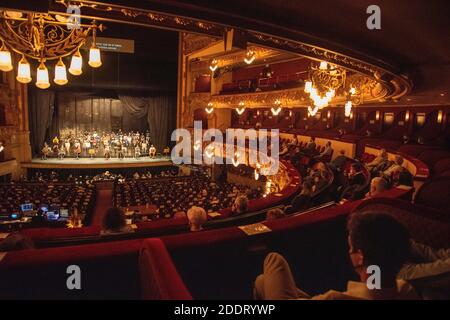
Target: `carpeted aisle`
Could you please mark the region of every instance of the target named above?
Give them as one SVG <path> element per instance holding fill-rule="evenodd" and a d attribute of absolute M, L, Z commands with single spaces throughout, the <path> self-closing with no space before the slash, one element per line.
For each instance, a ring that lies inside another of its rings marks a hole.
<path fill-rule="evenodd" d="M 94 209 L 94 215 L 92 220 L 92 224 L 93 226 L 97 226 L 102 225 L 103 218 L 106 210 L 112 206 L 113 202 L 113 191 L 109 189 L 99 189 L 101 190 L 97 190 L 96 197 L 96 201 Z"/>

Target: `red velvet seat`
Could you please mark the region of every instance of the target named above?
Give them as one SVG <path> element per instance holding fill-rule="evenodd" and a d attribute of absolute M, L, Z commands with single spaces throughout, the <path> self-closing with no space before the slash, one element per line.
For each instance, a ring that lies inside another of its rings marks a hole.
<path fill-rule="evenodd" d="M 192 296 L 186 287 L 177 270 L 166 248 L 160 239 L 155 238 L 145 240 L 141 249 L 139 259 L 139 269 L 142 298 L 146 300 L 192 300 Z"/>
<path fill-rule="evenodd" d="M 418 191 L 415 198 L 415 202 L 422 205 L 440 210 L 448 211 L 449 206 L 450 192 L 450 177 L 438 177 L 434 179 L 423 184 L 421 188 Z"/>
<path fill-rule="evenodd" d="M 440 175 L 444 172 L 450 170 L 450 158 L 446 158 L 438 161 L 434 166 L 433 170 L 435 175 Z"/>

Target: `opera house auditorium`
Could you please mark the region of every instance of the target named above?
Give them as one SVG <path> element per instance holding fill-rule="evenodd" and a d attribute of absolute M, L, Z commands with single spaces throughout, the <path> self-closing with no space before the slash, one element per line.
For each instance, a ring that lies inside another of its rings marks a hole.
<path fill-rule="evenodd" d="M 98 0 L 50 0 L 28 1 L 0 1 L 0 300 L 118 300 L 289 300 L 450 300 L 450 49 L 448 17 L 449 1 L 371 1 L 199 0 Z"/>

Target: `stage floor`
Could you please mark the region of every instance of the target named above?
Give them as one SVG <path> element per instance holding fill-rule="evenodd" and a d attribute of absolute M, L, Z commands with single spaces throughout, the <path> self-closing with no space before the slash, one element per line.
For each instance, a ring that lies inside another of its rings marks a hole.
<path fill-rule="evenodd" d="M 144 167 L 165 166 L 172 165 L 171 158 L 159 156 L 155 158 L 143 157 L 139 159 L 131 158 L 126 158 L 121 160 L 114 158 L 107 160 L 103 158 L 81 158 L 77 160 L 73 158 L 66 158 L 62 160 L 59 160 L 55 158 L 48 158 L 46 161 L 39 158 L 33 158 L 31 162 L 22 162 L 21 166 L 25 168 L 61 168 L 59 169 L 68 168 L 121 168 L 140 167 Z"/>

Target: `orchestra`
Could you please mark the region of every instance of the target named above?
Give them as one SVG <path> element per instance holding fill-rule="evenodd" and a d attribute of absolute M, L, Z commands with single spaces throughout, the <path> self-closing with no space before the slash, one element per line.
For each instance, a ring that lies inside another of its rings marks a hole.
<path fill-rule="evenodd" d="M 79 159 L 83 157 L 93 159 L 98 156 L 108 160 L 114 157 L 120 160 L 124 159 L 128 157 L 138 159 L 147 155 L 151 158 L 157 157 L 157 150 L 151 141 L 149 132 L 143 133 L 138 131 L 124 132 L 120 130 L 116 132 L 105 132 L 99 133 L 94 130 L 75 133 L 71 132 L 62 133 L 60 137 L 56 136 L 53 137 L 51 147 L 46 141 L 41 151 L 41 159 L 46 160 L 50 157 L 54 157 L 61 160 L 71 157 L 75 159 Z M 169 156 L 170 152 L 170 148 L 166 146 L 162 151 L 163 156 Z"/>

